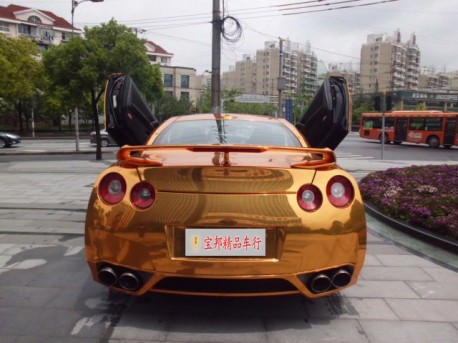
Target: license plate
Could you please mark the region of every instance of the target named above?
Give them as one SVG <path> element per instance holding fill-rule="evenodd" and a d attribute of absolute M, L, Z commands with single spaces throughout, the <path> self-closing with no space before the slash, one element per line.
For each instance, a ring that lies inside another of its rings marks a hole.
<path fill-rule="evenodd" d="M 243 228 L 237 229 L 219 228 L 215 229 L 187 228 L 185 231 L 185 255 L 190 256 L 235 257 L 266 256 L 266 229 Z"/>

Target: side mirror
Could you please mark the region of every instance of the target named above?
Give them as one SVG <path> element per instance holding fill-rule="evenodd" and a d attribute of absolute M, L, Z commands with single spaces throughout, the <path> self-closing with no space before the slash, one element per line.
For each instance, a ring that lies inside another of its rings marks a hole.
<path fill-rule="evenodd" d="M 152 113 L 130 76 L 123 74 L 112 74 L 107 83 L 105 93 L 105 114 L 106 130 L 113 138 L 119 146 L 128 145 L 144 145 L 150 136 L 160 124 Z"/>
<path fill-rule="evenodd" d="M 338 146 L 348 133 L 348 129 L 350 110 L 350 101 L 349 94 L 346 82 L 344 78 L 335 76 L 331 76 L 324 80 L 325 81 L 315 95 L 311 104 L 296 125 L 297 128 L 312 147 L 319 148 L 323 148 L 327 147 L 333 150 Z"/>

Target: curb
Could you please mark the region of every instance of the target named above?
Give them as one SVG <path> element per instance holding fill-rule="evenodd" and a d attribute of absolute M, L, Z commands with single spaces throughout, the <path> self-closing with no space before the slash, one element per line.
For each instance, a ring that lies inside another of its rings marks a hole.
<path fill-rule="evenodd" d="M 7 156 L 28 155 L 53 155 L 82 154 L 95 154 L 95 151 L 56 151 L 52 152 L 48 151 L 35 151 L 37 152 L 29 151 L 24 151 L 22 152 L 0 152 L 0 156 Z"/>
<path fill-rule="evenodd" d="M 458 241 L 453 240 L 445 238 L 442 236 L 437 235 L 425 229 L 411 225 L 399 220 L 390 217 L 384 214 L 379 211 L 373 206 L 365 202 L 365 207 L 367 212 L 376 218 L 384 222 L 390 226 L 422 240 L 445 249 L 455 254 L 458 250 Z"/>

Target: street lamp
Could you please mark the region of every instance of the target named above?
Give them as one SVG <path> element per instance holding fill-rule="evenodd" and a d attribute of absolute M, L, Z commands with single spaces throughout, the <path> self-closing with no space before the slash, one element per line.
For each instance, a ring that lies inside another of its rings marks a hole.
<path fill-rule="evenodd" d="M 71 0 L 71 20 L 72 34 L 71 38 L 75 37 L 74 36 L 74 14 L 76 7 L 80 4 L 84 2 L 90 1 L 91 2 L 103 2 L 103 0 L 78 0 L 80 1 L 75 0 Z M 78 108 L 76 107 L 74 111 L 75 115 L 75 135 L 76 151 L 79 151 L 79 117 Z"/>

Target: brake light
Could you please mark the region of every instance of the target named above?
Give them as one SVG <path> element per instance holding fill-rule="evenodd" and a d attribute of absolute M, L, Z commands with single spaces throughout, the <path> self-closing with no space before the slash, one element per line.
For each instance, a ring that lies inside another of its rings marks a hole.
<path fill-rule="evenodd" d="M 145 209 L 149 207 L 154 203 L 155 197 L 155 192 L 154 187 L 150 184 L 146 182 L 140 182 L 134 186 L 131 192 L 131 200 L 133 204 L 137 207 L 141 209 Z"/>
<path fill-rule="evenodd" d="M 126 191 L 126 183 L 124 178 L 120 174 L 116 173 L 111 173 L 104 176 L 100 183 L 99 188 L 99 194 L 103 201 L 107 202 L 109 204 L 113 205 L 119 203 L 124 198 Z"/>
<path fill-rule="evenodd" d="M 352 202 L 354 198 L 354 189 L 350 181 L 346 178 L 342 176 L 335 176 L 330 179 L 327 185 L 327 189 L 326 190 L 328 198 L 332 205 L 340 208 L 348 206 Z"/>
<path fill-rule="evenodd" d="M 321 208 L 323 198 L 321 193 L 319 189 L 315 186 L 311 184 L 307 184 L 302 186 L 299 190 L 297 194 L 297 200 L 299 205 L 303 210 L 311 212 L 316 211 L 320 206 Z"/>

